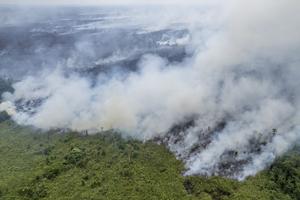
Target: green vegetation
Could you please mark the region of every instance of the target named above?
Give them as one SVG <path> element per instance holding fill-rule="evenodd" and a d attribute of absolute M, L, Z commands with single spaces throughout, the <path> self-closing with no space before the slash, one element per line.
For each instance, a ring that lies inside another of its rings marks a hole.
<path fill-rule="evenodd" d="M 20 127 L 9 120 L 0 123 L 0 200 L 35 200 L 39 199 L 68 200 L 122 200 L 126 199 L 139 200 L 242 200 L 287 200 L 300 199 L 300 156 L 298 152 L 293 152 L 277 161 L 269 169 L 243 182 L 239 182 L 219 177 L 206 178 L 202 177 L 185 177 L 181 175 L 184 168 L 183 164 L 174 157 L 164 146 L 155 144 L 150 142 L 142 143 L 138 141 L 122 139 L 117 133 L 105 132 L 92 136 L 85 136 L 72 132 L 62 134 L 55 131 L 44 133 L 24 127 Z"/>

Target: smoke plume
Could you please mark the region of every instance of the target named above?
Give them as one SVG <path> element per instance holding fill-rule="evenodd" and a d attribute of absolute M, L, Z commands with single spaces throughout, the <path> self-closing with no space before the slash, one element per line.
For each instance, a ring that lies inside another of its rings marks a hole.
<path fill-rule="evenodd" d="M 157 29 L 176 22 L 184 22 L 190 36 L 182 36 L 186 44 L 185 48 L 191 55 L 177 62 L 172 62 L 152 52 L 144 54 L 137 62 L 137 69 L 128 71 L 118 69 L 108 73 L 100 73 L 94 78 L 72 71 L 61 63 L 58 67 L 42 70 L 34 75 L 24 77 L 13 85 L 14 93 L 4 93 L 5 102 L 0 105 L 0 110 L 6 110 L 17 123 L 34 126 L 43 129 L 70 129 L 79 131 L 88 130 L 92 132 L 110 129 L 120 130 L 124 135 L 137 138 L 141 140 L 155 140 L 165 144 L 181 159 L 186 163 L 187 169 L 186 174 L 223 175 L 242 180 L 247 177 L 255 174 L 269 165 L 273 160 L 293 147 L 300 139 L 299 125 L 300 121 L 300 63 L 299 59 L 300 47 L 300 11 L 300 2 L 296 0 L 248 0 L 244 1 L 231 0 L 224 2 L 218 2 L 200 9 L 183 8 L 190 14 L 180 14 L 182 10 L 173 8 L 173 17 L 167 18 Z M 83 55 L 95 56 L 90 43 L 81 41 Z M 153 30 L 156 20 L 149 20 L 148 24 Z M 144 19 L 152 16 L 148 14 Z"/>

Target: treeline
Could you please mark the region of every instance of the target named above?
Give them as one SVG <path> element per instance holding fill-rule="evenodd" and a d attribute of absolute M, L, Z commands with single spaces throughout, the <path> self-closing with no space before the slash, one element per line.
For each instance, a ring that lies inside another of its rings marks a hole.
<path fill-rule="evenodd" d="M 78 200 L 118 200 L 122 199 L 137 200 L 252 200 L 300 200 L 300 154 L 296 148 L 283 157 L 278 159 L 274 164 L 264 171 L 242 182 L 219 177 L 181 176 L 184 169 L 183 163 L 179 161 L 162 145 L 158 145 L 152 142 L 143 143 L 132 139 L 124 139 L 117 133 L 109 131 L 89 136 L 74 132 L 60 133 L 53 131 L 42 133 L 37 130 L 21 127 L 8 120 L 0 124 L 0 199 L 29 200 L 54 200 L 59 199 Z"/>

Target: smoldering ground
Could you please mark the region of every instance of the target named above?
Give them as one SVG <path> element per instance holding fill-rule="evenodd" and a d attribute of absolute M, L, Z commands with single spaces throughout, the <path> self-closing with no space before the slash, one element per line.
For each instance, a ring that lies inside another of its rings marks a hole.
<path fill-rule="evenodd" d="M 177 23 L 183 25 L 188 34 L 173 40 L 179 42 L 186 37 L 184 51 L 190 56 L 174 61 L 153 51 L 141 53 L 136 62 L 135 70 L 124 70 L 120 67 L 108 73 L 98 73 L 92 79 L 81 72 L 67 70 L 65 63 L 61 63 L 56 67 L 38 71 L 35 75 L 25 76 L 13 85 L 15 92 L 2 95 L 5 100 L 0 107 L 3 111 L 8 109 L 14 120 L 20 124 L 31 125 L 47 130 L 53 128 L 67 128 L 80 131 L 85 130 L 118 129 L 126 136 L 135 137 L 142 140 L 154 140 L 164 143 L 181 159 L 185 161 L 187 168 L 186 174 L 223 175 L 239 179 L 252 175 L 268 166 L 274 159 L 287 151 L 299 142 L 300 98 L 299 65 L 300 39 L 297 34 L 300 30 L 299 24 L 300 16 L 299 8 L 300 4 L 297 0 L 280 1 L 262 0 L 243 1 L 231 0 L 226 2 L 216 2 L 212 5 L 201 8 L 201 12 L 190 8 L 184 8 L 187 14 L 182 15 L 179 9 L 172 8 L 165 18 L 164 23 L 157 27 L 156 20 L 147 20 L 147 31 L 164 29 Z M 88 45 L 83 45 L 81 59 L 89 58 L 96 52 Z M 150 12 L 141 22 L 152 17 Z M 75 68 L 78 62 L 70 64 Z M 160 16 L 166 16 L 164 11 Z M 83 39 L 83 44 L 89 44 Z M 132 12 L 128 8 L 127 13 Z"/>

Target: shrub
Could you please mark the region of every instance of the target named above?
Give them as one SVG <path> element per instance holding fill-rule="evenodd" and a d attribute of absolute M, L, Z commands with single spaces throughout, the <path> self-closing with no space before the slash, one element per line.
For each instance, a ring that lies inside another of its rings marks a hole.
<path fill-rule="evenodd" d="M 73 148 L 69 154 L 64 157 L 65 161 L 64 164 L 70 164 L 75 165 L 80 167 L 84 167 L 86 165 L 87 161 L 85 158 L 86 155 L 84 151 L 80 149 L 75 147 L 76 148 Z"/>
<path fill-rule="evenodd" d="M 96 188 L 101 186 L 101 182 L 97 180 L 93 182 L 90 187 L 92 188 Z"/>
<path fill-rule="evenodd" d="M 210 196 L 214 199 L 222 199 L 229 196 L 234 193 L 234 189 L 236 188 L 238 183 L 235 181 L 219 177 L 212 177 L 208 178 L 200 177 L 187 177 L 184 182 L 184 186 L 187 192 L 196 196 L 200 197 L 204 196 L 208 196 L 207 193 Z"/>
<path fill-rule="evenodd" d="M 44 185 L 37 185 L 29 187 L 28 186 L 23 188 L 20 190 L 19 191 L 19 195 L 20 195 L 26 198 L 27 199 L 33 200 L 37 200 L 43 198 L 47 196 L 47 191 Z"/>
<path fill-rule="evenodd" d="M 271 178 L 278 186 L 283 192 L 289 195 L 295 199 L 300 199 L 300 159 L 299 155 L 291 154 L 293 155 L 287 156 L 279 160 L 271 166 L 269 174 Z"/>
<path fill-rule="evenodd" d="M 132 178 L 134 174 L 132 170 L 130 168 L 126 167 L 125 166 L 122 170 L 121 168 L 120 174 L 122 177 L 130 179 Z"/>
<path fill-rule="evenodd" d="M 50 180 L 51 180 L 57 177 L 61 172 L 62 171 L 58 168 L 54 168 L 52 169 L 48 169 L 42 176 L 47 179 Z"/>

